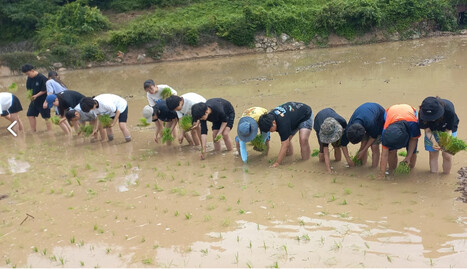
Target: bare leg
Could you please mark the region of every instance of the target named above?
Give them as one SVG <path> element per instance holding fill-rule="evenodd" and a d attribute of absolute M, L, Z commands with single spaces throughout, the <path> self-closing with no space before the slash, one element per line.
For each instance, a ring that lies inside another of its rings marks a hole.
<path fill-rule="evenodd" d="M 366 150 L 363 154 L 362 161 L 362 165 L 365 165 L 367 163 L 368 155 L 368 150 Z M 364 141 L 360 143 L 362 144 L 361 145 L 359 151 L 361 152 L 363 147 L 366 146 L 363 144 L 367 142 L 365 141 Z"/>
<path fill-rule="evenodd" d="M 213 137 L 214 147 L 216 151 L 220 151 L 221 147 L 220 141 L 214 142 L 219 130 L 213 130 Z"/>
<path fill-rule="evenodd" d="M 397 167 L 398 158 L 397 155 L 397 150 L 390 150 L 388 154 L 388 158 L 389 170 L 392 171 Z"/>
<path fill-rule="evenodd" d="M 62 130 L 64 131 L 65 135 L 70 135 L 71 133 L 71 128 L 69 128 L 69 126 L 66 121 L 62 121 L 64 122 L 60 123 L 60 125 L 59 125 Z"/>
<path fill-rule="evenodd" d="M 335 149 L 334 147 L 334 153 L 335 161 L 341 161 L 342 153 L 342 152 L 340 147 L 336 147 Z"/>
<path fill-rule="evenodd" d="M 308 160 L 310 157 L 311 151 L 309 143 L 309 137 L 311 133 L 311 130 L 309 129 L 303 128 L 299 130 L 299 139 L 301 151 L 302 160 Z M 290 145 L 292 144 L 291 142 Z"/>
<path fill-rule="evenodd" d="M 183 134 L 185 138 L 189 144 L 190 145 L 194 145 L 194 143 L 192 138 L 190 134 L 191 133 L 185 132 Z"/>
<path fill-rule="evenodd" d="M 199 146 L 201 143 L 200 136 L 201 138 L 200 133 L 200 128 L 199 126 L 195 128 L 196 129 L 191 130 L 191 134 L 193 141 L 194 145 Z"/>
<path fill-rule="evenodd" d="M 47 125 L 47 130 L 50 131 L 52 130 L 52 124 L 50 120 L 48 119 L 44 119 L 45 121 L 46 127 Z"/>
<path fill-rule="evenodd" d="M 28 118 L 32 132 L 36 132 L 36 117 L 32 116 L 28 116 Z"/>
<path fill-rule="evenodd" d="M 226 127 L 223 132 L 223 139 L 225 144 L 228 151 L 232 151 L 233 147 L 232 142 L 229 135 L 231 129 L 229 128 L 231 127 Z"/>
<path fill-rule="evenodd" d="M 445 152 L 442 152 L 443 162 L 443 173 L 446 174 L 450 174 L 450 172 L 452 165 L 452 160 L 453 156 L 452 155 Z"/>
<path fill-rule="evenodd" d="M 105 128 L 107 135 L 108 141 L 112 141 L 114 138 L 114 136 L 112 128 L 111 127 L 109 128 Z"/>
<path fill-rule="evenodd" d="M 126 142 L 130 142 L 131 140 L 131 135 L 127 127 L 126 122 L 119 122 L 119 126 L 125 138 Z"/>
<path fill-rule="evenodd" d="M 429 151 L 429 156 L 430 172 L 433 173 L 438 173 L 438 163 L 439 151 Z M 443 159 L 443 165 L 444 163 L 444 157 Z"/>
<path fill-rule="evenodd" d="M 409 167 L 412 169 L 415 167 L 417 159 L 417 155 L 418 154 L 414 153 L 411 158 L 410 160 Z"/>

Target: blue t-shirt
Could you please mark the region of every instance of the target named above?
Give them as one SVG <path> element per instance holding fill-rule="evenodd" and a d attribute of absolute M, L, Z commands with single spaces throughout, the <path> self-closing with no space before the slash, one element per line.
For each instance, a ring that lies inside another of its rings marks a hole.
<path fill-rule="evenodd" d="M 320 130 L 321 126 L 325 120 L 325 119 L 329 117 L 333 118 L 341 125 L 343 129 L 343 133 L 345 133 L 345 130 L 347 126 L 347 122 L 343 117 L 338 114 L 331 108 L 325 108 L 317 113 L 314 120 L 314 124 L 313 128 L 315 129 L 318 139 L 319 142 L 321 143 L 319 135 Z M 323 142 L 324 146 L 328 146 L 328 144 L 324 143 Z"/>
<path fill-rule="evenodd" d="M 369 136 L 376 139 L 382 133 L 385 121 L 385 109 L 380 105 L 376 103 L 364 103 L 355 110 L 350 119 L 348 123 L 348 128 L 353 124 L 358 123 L 362 125 Z M 341 139 L 341 146 L 347 146 L 349 142 L 347 136 L 347 132 L 345 132 Z"/>

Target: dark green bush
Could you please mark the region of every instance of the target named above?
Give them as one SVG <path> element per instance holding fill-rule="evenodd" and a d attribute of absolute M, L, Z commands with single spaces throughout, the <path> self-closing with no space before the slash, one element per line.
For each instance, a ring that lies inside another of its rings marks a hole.
<path fill-rule="evenodd" d="M 81 54 L 83 59 L 87 61 L 94 61 L 98 62 L 103 61 L 106 59 L 105 53 L 104 52 L 97 43 L 88 43 L 81 45 Z"/>
<path fill-rule="evenodd" d="M 36 67 L 40 68 L 41 67 L 48 68 L 51 64 L 50 59 L 43 57 L 38 57 L 37 53 L 31 52 L 14 52 L 12 53 L 6 53 L 0 54 L 0 60 L 2 65 L 8 66 L 11 70 L 21 73 L 21 66 L 27 63 L 31 64 Z"/>
<path fill-rule="evenodd" d="M 200 38 L 199 33 L 197 29 L 190 28 L 184 33 L 183 38 L 183 43 L 187 44 L 188 45 L 194 46 L 198 45 Z"/>

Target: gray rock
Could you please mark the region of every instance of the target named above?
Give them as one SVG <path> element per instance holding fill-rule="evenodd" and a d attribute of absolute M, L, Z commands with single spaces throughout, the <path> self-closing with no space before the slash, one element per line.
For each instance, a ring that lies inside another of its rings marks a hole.
<path fill-rule="evenodd" d="M 61 68 L 63 66 L 62 63 L 58 62 L 57 63 L 53 63 L 53 67 L 56 68 Z"/>

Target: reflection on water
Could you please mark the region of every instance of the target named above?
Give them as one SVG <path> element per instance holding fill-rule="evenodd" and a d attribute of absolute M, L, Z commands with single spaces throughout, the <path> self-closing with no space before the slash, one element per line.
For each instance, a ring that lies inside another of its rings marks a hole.
<path fill-rule="evenodd" d="M 128 124 L 134 140 L 126 144 L 118 128 L 114 128 L 115 141 L 90 143 L 89 139 L 74 137 L 66 140 L 57 126 L 47 134 L 43 121 L 38 121 L 39 133 L 13 138 L 6 131 L 6 121 L 0 120 L 0 138 L 2 145 L 0 163 L 0 248 L 5 266 L 60 267 L 139 267 L 143 266 L 178 267 L 331 267 L 369 266 L 374 267 L 467 267 L 467 207 L 456 200 L 456 175 L 433 175 L 428 172 L 428 156 L 420 141 L 417 167 L 406 177 L 392 177 L 386 180 L 378 179 L 377 172 L 368 167 L 348 168 L 344 162 L 332 162 L 336 174 L 328 174 L 316 158 L 301 162 L 298 141 L 294 139 L 295 155 L 284 159 L 284 165 L 277 169 L 269 169 L 269 163 L 278 154 L 280 142 L 277 134 L 272 135 L 269 157 L 251 150 L 247 165 L 233 152 L 214 153 L 210 142 L 207 160 L 199 161 L 199 149 L 175 142 L 171 147 L 153 142 L 154 127 L 138 128 L 141 111 L 147 101 L 141 84 L 148 78 L 173 87 L 181 94 L 192 90 L 207 98 L 222 97 L 232 102 L 238 115 L 248 107 L 260 105 L 269 109 L 286 101 L 304 101 L 316 112 L 330 106 L 347 119 L 362 102 L 378 102 L 385 106 L 405 102 L 417 107 L 427 95 L 439 95 L 453 101 L 460 119 L 459 136 L 467 132 L 467 107 L 461 103 L 465 98 L 467 51 L 467 36 L 452 37 L 273 54 L 263 54 L 182 62 L 100 68 L 62 72 L 61 77 L 69 87 L 90 96 L 106 91 L 126 97 L 129 104 Z M 0 78 L 0 88 L 15 82 L 19 85 L 18 96 L 25 106 L 25 76 Z M 453 172 L 467 164 L 467 153 L 461 152 L 453 158 Z M 311 149 L 319 148 L 314 133 L 310 138 Z M 357 145 L 349 145 L 349 152 L 357 152 Z M 35 217 L 23 223 L 26 213 Z"/>

